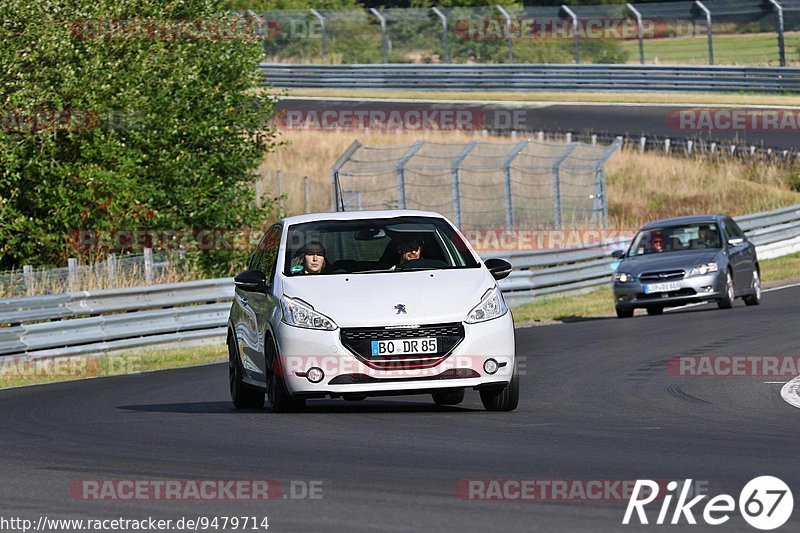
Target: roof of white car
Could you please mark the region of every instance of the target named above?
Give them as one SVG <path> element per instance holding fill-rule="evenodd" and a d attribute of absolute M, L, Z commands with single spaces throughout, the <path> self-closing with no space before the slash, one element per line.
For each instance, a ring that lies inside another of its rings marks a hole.
<path fill-rule="evenodd" d="M 325 220 L 347 220 L 370 219 L 387 218 L 409 216 L 414 216 L 444 218 L 440 213 L 430 211 L 410 210 L 374 210 L 360 211 L 338 212 L 314 213 L 289 217 L 282 220 L 288 224 L 293 224 Z"/>

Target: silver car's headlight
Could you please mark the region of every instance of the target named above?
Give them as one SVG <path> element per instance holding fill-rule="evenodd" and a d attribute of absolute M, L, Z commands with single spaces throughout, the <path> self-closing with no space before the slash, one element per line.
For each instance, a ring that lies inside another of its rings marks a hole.
<path fill-rule="evenodd" d="M 314 310 L 313 307 L 301 300 L 284 296 L 280 299 L 283 312 L 283 320 L 286 324 L 297 327 L 310 329 L 329 330 L 334 330 L 338 327 L 332 319 Z"/>
<path fill-rule="evenodd" d="M 625 283 L 634 281 L 634 276 L 628 273 L 622 272 L 616 272 L 614 275 L 614 280 L 617 282 L 621 283 Z"/>
<path fill-rule="evenodd" d="M 470 324 L 479 323 L 503 316 L 508 310 L 501 293 L 499 287 L 495 287 L 486 291 L 482 297 L 480 303 L 471 310 L 466 318 L 465 322 Z"/>
<path fill-rule="evenodd" d="M 693 268 L 690 273 L 690 276 L 706 275 L 706 274 L 718 271 L 718 265 L 715 261 L 710 263 L 704 264 Z"/>

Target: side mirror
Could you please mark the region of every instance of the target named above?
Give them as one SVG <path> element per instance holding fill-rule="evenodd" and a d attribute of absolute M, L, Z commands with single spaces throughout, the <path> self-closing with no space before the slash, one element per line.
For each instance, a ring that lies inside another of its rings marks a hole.
<path fill-rule="evenodd" d="M 728 240 L 728 245 L 731 247 L 735 247 L 740 245 L 744 242 L 744 238 L 732 238 Z"/>
<path fill-rule="evenodd" d="M 611 255 L 613 258 L 617 259 L 621 259 L 624 257 L 625 253 L 625 251 L 623 250 L 614 250 Z"/>
<path fill-rule="evenodd" d="M 262 270 L 248 270 L 237 275 L 234 279 L 235 286 L 243 291 L 267 293 L 266 276 Z"/>
<path fill-rule="evenodd" d="M 486 266 L 495 280 L 500 280 L 506 278 L 512 271 L 512 265 L 508 261 L 497 258 L 490 258 L 485 261 Z"/>

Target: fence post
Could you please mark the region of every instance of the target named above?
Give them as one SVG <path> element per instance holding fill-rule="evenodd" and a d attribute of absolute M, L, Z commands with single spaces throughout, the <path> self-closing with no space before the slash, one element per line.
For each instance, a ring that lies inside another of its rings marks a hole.
<path fill-rule="evenodd" d="M 640 137 L 640 151 L 643 152 L 645 151 L 647 139 L 645 136 L 641 136 L 643 137 Z"/>
<path fill-rule="evenodd" d="M 669 156 L 671 144 L 671 140 L 668 138 L 667 137 L 664 141 L 664 146 L 665 154 Z"/>
<path fill-rule="evenodd" d="M 509 57 L 509 64 L 514 64 L 513 49 L 513 40 L 511 30 L 511 18 L 509 13 L 500 5 L 495 5 L 496 9 L 500 11 L 503 16 L 506 20 L 506 26 L 507 38 Z"/>
<path fill-rule="evenodd" d="M 472 141 L 466 145 L 458 155 L 451 162 L 452 189 L 454 209 L 454 217 L 456 220 L 456 227 L 461 230 L 462 224 L 461 200 L 460 195 L 459 168 L 461 163 L 474 148 L 478 143 L 478 141 Z"/>
<path fill-rule="evenodd" d="M 524 140 L 515 146 L 503 161 L 503 170 L 505 186 L 506 225 L 507 229 L 513 229 L 515 225 L 512 189 L 510 166 L 512 162 L 523 149 L 529 144 L 530 140 Z"/>
<path fill-rule="evenodd" d="M 107 256 L 107 271 L 109 287 L 114 287 L 116 283 L 116 265 L 117 263 L 115 254 L 112 253 Z"/>
<path fill-rule="evenodd" d="M 263 178 L 259 177 L 254 183 L 255 195 L 255 201 L 256 207 L 260 208 L 262 204 L 263 188 Z"/>
<path fill-rule="evenodd" d="M 783 8 L 777 0 L 769 0 L 772 5 L 774 6 L 777 11 L 778 33 L 779 57 L 781 66 L 786 66 L 785 55 L 784 30 L 784 21 Z"/>
<path fill-rule="evenodd" d="M 343 166 L 362 145 L 358 140 L 354 140 L 353 142 L 334 164 L 331 168 L 330 173 L 330 185 L 331 207 L 331 211 L 339 211 L 339 207 L 341 200 L 339 193 L 340 184 L 339 181 L 339 171 Z"/>
<path fill-rule="evenodd" d="M 325 18 L 315 9 L 310 9 L 310 12 L 319 20 L 321 28 L 321 42 L 323 58 L 326 62 L 328 59 L 328 49 Z"/>
<path fill-rule="evenodd" d="M 407 163 L 419 149 L 420 150 L 425 143 L 425 141 L 421 140 L 413 144 L 403 155 L 399 160 L 396 166 L 396 175 L 398 191 L 398 207 L 401 209 L 406 209 L 407 203 L 406 198 L 405 175 L 405 168 Z"/>
<path fill-rule="evenodd" d="M 311 212 L 310 207 L 310 199 L 309 180 L 308 176 L 304 176 L 304 182 L 305 204 L 305 213 L 307 214 Z"/>
<path fill-rule="evenodd" d="M 561 229 L 562 219 L 562 207 L 560 187 L 560 167 L 563 162 L 577 146 L 575 142 L 566 146 L 559 155 L 555 158 L 551 167 L 553 195 L 553 213 L 555 229 Z"/>
<path fill-rule="evenodd" d="M 283 174 L 281 170 L 277 170 L 278 191 L 280 206 L 280 212 L 281 216 L 284 216 L 286 212 L 285 209 L 285 200 L 283 182 Z"/>
<path fill-rule="evenodd" d="M 432 11 L 441 19 L 442 25 L 442 40 L 444 59 L 444 63 L 450 63 L 450 56 L 448 43 L 447 30 L 447 19 L 445 15 L 436 7 L 431 7 Z"/>
<path fill-rule="evenodd" d="M 641 14 L 631 3 L 626 3 L 628 8 L 635 16 L 637 20 L 637 27 L 639 46 L 640 64 L 644 64 L 645 62 L 643 43 L 643 23 Z"/>
<path fill-rule="evenodd" d="M 614 143 L 607 148 L 600 158 L 597 163 L 595 178 L 596 179 L 595 188 L 595 192 L 593 200 L 593 215 L 599 211 L 603 228 L 607 228 L 608 224 L 608 204 L 606 196 L 606 186 L 605 165 L 607 161 L 622 145 L 625 140 L 621 137 L 617 137 Z"/>
<path fill-rule="evenodd" d="M 381 29 L 382 41 L 382 45 L 383 63 L 386 64 L 388 63 L 388 47 L 386 25 L 386 20 L 383 16 L 378 10 L 374 8 L 370 8 L 370 12 L 377 17 L 380 23 Z"/>
<path fill-rule="evenodd" d="M 75 291 L 77 286 L 78 280 L 78 264 L 76 258 L 68 258 L 68 285 L 69 291 Z"/>
<path fill-rule="evenodd" d="M 144 248 L 144 270 L 145 274 L 146 284 L 149 285 L 153 284 L 153 253 L 152 248 Z"/>
<path fill-rule="evenodd" d="M 32 265 L 23 265 L 23 278 L 26 289 L 26 294 L 31 294 L 33 288 L 34 278 L 33 273 L 33 269 Z"/>
<path fill-rule="evenodd" d="M 695 0 L 695 4 L 705 13 L 707 29 L 708 47 L 709 65 L 714 65 L 713 48 L 712 21 L 711 17 L 711 13 L 707 7 L 699 0 Z"/>
<path fill-rule="evenodd" d="M 575 62 L 577 65 L 580 61 L 579 51 L 578 26 L 578 19 L 575 13 L 566 5 L 562 5 L 561 8 L 571 17 L 572 21 L 574 41 L 574 56 Z"/>

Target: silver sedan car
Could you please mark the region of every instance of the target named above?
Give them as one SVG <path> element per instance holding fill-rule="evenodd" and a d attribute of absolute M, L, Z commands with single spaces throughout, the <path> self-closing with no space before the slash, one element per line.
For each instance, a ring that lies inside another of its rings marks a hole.
<path fill-rule="evenodd" d="M 720 309 L 733 307 L 734 299 L 742 297 L 746 305 L 758 305 L 761 300 L 761 286 L 760 271 L 755 247 L 732 218 L 722 215 L 698 215 L 678 217 L 651 222 L 640 229 L 627 251 L 617 250 L 612 255 L 621 260 L 614 273 L 613 290 L 617 316 L 621 318 L 632 317 L 635 308 L 645 308 L 650 315 L 659 315 L 666 308 L 704 301 L 716 301 Z"/>

